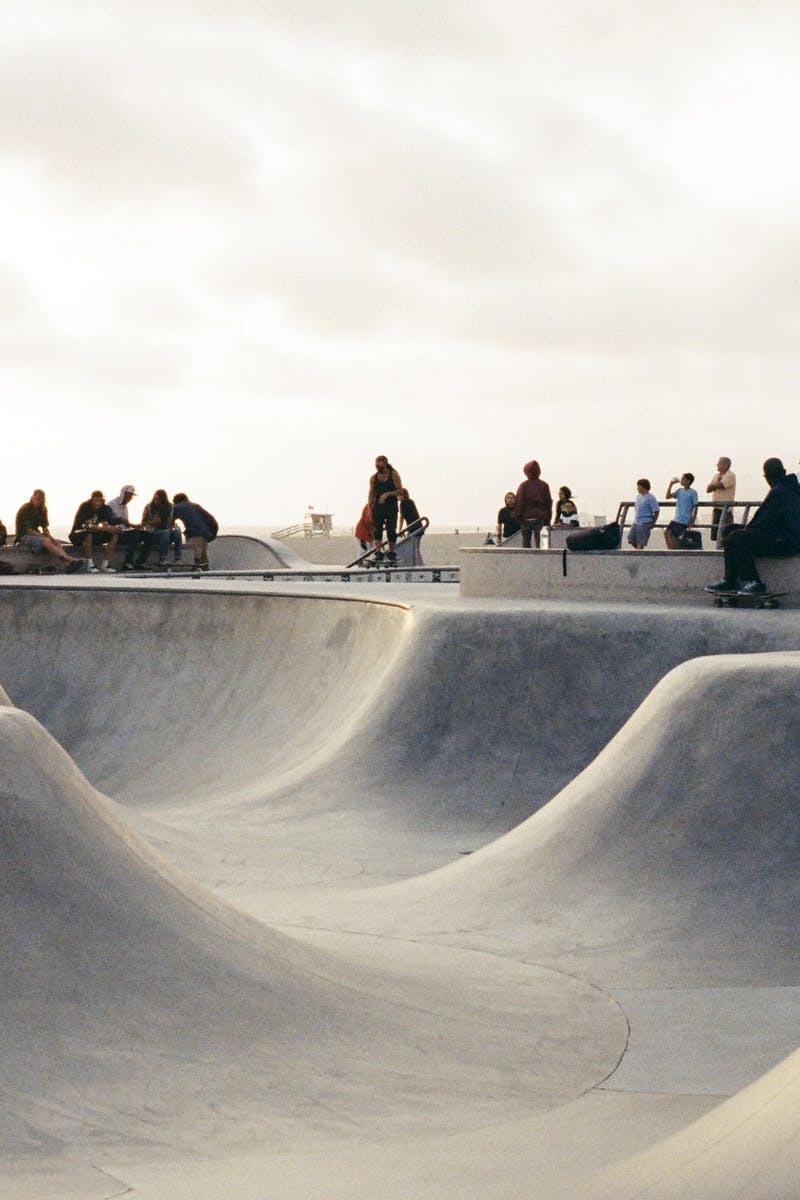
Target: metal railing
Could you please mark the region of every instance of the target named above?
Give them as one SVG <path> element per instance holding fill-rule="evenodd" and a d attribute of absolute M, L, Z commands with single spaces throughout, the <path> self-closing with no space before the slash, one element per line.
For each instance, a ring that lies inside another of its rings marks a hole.
<path fill-rule="evenodd" d="M 751 511 L 760 507 L 762 501 L 735 501 L 716 503 L 712 501 L 699 501 L 697 509 L 719 510 L 719 521 L 696 521 L 693 528 L 700 530 L 704 529 L 711 530 L 716 529 L 716 537 L 711 539 L 713 547 L 720 549 L 720 536 L 731 524 L 746 525 L 750 519 Z M 615 519 L 620 526 L 621 540 L 628 523 L 628 516 L 631 509 L 635 509 L 635 500 L 620 502 Z M 660 511 L 668 507 L 675 508 L 677 502 L 673 499 L 658 500 Z"/>

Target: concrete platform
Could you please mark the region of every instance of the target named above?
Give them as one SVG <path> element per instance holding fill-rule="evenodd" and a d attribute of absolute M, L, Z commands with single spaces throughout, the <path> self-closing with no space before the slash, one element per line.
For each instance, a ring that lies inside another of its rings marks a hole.
<path fill-rule="evenodd" d="M 461 594 L 466 597 L 569 600 L 583 600 L 593 603 L 678 605 L 682 607 L 701 607 L 713 602 L 703 590 L 704 586 L 719 579 L 723 573 L 722 555 L 716 551 L 619 550 L 615 551 L 575 552 L 554 549 L 538 551 L 504 547 L 461 549 L 459 558 Z M 781 607 L 800 608 L 800 556 L 759 560 L 759 571 L 770 589 L 787 593 L 781 600 Z"/>
<path fill-rule="evenodd" d="M 215 578 L 129 581 L 74 577 L 0 583 L 0 684 L 17 707 L 0 707 L 0 925 L 0 1144 L 4 1197 L 234 1197 L 587 1197 L 791 1195 L 798 1169 L 796 1098 L 800 953 L 797 942 L 800 614 L 630 605 L 467 599 L 454 586 L 317 589 Z"/>

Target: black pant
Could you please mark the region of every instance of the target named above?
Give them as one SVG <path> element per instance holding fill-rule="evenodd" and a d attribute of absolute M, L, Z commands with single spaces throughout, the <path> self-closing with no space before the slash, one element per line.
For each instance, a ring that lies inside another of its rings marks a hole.
<path fill-rule="evenodd" d="M 723 510 L 725 513 L 725 518 L 722 524 L 722 537 L 733 523 L 732 509 L 725 510 L 715 507 L 711 513 L 711 525 L 710 536 L 712 543 L 717 541 Z"/>
<path fill-rule="evenodd" d="M 125 563 L 131 565 L 133 564 L 136 551 L 140 545 L 144 535 L 142 530 L 135 529 L 123 530 L 119 535 L 118 547 L 125 549 Z"/>
<path fill-rule="evenodd" d="M 783 557 L 792 555 L 798 552 L 780 539 L 766 533 L 758 528 L 746 527 L 732 530 L 724 539 L 725 580 L 734 587 L 738 582 L 761 581 L 755 562 L 755 557 Z"/>
<path fill-rule="evenodd" d="M 383 540 L 382 533 L 385 525 L 386 536 L 385 540 L 392 544 L 396 541 L 397 531 L 398 512 L 397 501 L 393 503 L 377 504 L 372 507 L 372 514 L 374 537 L 374 541 L 379 543 Z"/>

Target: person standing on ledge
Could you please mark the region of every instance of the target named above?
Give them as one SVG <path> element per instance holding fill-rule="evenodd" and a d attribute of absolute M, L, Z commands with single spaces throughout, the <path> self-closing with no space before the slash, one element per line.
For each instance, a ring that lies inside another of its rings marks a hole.
<path fill-rule="evenodd" d="M 531 548 L 531 541 L 533 537 L 536 548 L 540 549 L 541 532 L 544 527 L 550 525 L 552 517 L 552 497 L 548 484 L 540 478 L 541 468 L 535 459 L 524 466 L 523 470 L 526 478 L 516 491 L 514 514 L 521 527 L 523 548 Z"/>
<path fill-rule="evenodd" d="M 800 484 L 796 475 L 787 473 L 780 458 L 768 458 L 763 465 L 763 474 L 770 490 L 746 527 L 733 529 L 726 535 L 724 547 L 725 577 L 703 589 L 713 594 L 738 593 L 744 595 L 760 595 L 768 590 L 760 578 L 755 561 L 756 557 L 781 557 L 800 554 Z"/>
<path fill-rule="evenodd" d="M 635 503 L 634 520 L 630 527 L 627 537 L 628 543 L 636 550 L 644 550 L 648 544 L 651 532 L 657 523 L 659 515 L 659 508 L 657 500 L 650 490 L 651 486 L 649 479 L 643 477 L 637 481 L 637 495 Z"/>
<path fill-rule="evenodd" d="M 391 465 L 385 455 L 378 455 L 375 460 L 376 472 L 370 477 L 368 502 L 372 513 L 374 546 L 375 551 L 374 560 L 378 562 L 383 560 L 381 549 L 384 528 L 388 545 L 387 562 L 391 567 L 397 563 L 395 547 L 397 533 L 398 511 L 398 502 L 402 495 L 403 487 L 399 474 Z"/>
<path fill-rule="evenodd" d="M 722 514 L 725 510 L 725 517 L 722 530 L 723 535 L 732 522 L 732 514 L 729 509 L 723 510 L 722 505 L 731 503 L 735 500 L 736 477 L 731 468 L 731 458 L 723 456 L 718 459 L 716 473 L 712 478 L 706 488 L 706 493 L 710 494 L 715 507 L 711 510 L 711 526 L 710 535 L 712 543 L 717 541 Z"/>
<path fill-rule="evenodd" d="M 514 509 L 516 497 L 514 492 L 506 492 L 503 507 L 498 511 L 496 529 L 496 543 L 498 547 L 520 530 L 520 526 L 514 514 Z"/>

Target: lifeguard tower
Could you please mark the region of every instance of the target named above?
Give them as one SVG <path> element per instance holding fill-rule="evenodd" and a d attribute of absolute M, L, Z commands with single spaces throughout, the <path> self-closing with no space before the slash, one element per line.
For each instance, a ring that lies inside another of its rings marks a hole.
<path fill-rule="evenodd" d="M 303 522 L 273 532 L 272 537 L 280 539 L 302 534 L 307 537 L 318 536 L 329 537 L 333 527 L 333 514 L 325 512 L 318 512 L 314 510 L 313 506 L 309 506 L 308 510 L 304 516 Z"/>

